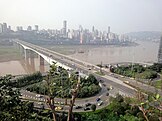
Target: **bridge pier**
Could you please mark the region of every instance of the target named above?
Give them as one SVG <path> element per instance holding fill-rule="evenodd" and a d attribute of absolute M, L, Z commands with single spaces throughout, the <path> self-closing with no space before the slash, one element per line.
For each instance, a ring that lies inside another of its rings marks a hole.
<path fill-rule="evenodd" d="M 17 44 L 16 45 L 18 46 L 16 46 L 19 50 L 21 55 L 24 56 L 24 49 L 21 45 Z"/>
<path fill-rule="evenodd" d="M 25 49 L 24 50 L 24 54 L 25 60 L 29 62 L 29 58 L 31 58 L 31 50 Z"/>
<path fill-rule="evenodd" d="M 39 56 L 40 60 L 40 67 L 39 65 L 40 69 L 40 72 L 44 72 L 45 71 L 44 64 L 44 58 L 41 56 Z"/>
<path fill-rule="evenodd" d="M 30 65 L 31 67 L 33 72 L 35 72 L 35 62 L 34 57 L 35 59 L 33 51 L 30 50 L 29 56 L 30 60 Z"/>
<path fill-rule="evenodd" d="M 40 56 L 40 65 L 43 65 L 44 67 L 44 58 Z"/>

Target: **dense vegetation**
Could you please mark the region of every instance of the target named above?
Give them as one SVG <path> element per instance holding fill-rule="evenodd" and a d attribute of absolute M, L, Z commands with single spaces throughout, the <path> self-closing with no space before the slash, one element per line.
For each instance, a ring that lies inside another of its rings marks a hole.
<path fill-rule="evenodd" d="M 71 96 L 70 92 L 73 87 L 77 84 L 78 76 L 78 72 L 72 73 L 70 77 L 69 78 L 68 72 L 64 69 L 60 67 L 57 69 L 55 69 L 55 65 L 51 66 L 51 71 L 50 69 L 51 75 L 47 77 L 53 85 L 51 90 L 54 91 L 51 93 L 56 93 L 57 98 L 58 97 L 65 98 L 70 98 Z M 96 78 L 92 75 L 88 75 L 90 76 L 86 79 L 87 78 L 81 78 L 81 80 L 80 89 L 77 97 L 80 98 L 92 96 L 96 94 L 100 91 L 101 87 L 100 89 L 99 83 Z M 35 92 L 41 94 L 46 94 L 46 96 L 49 92 L 48 93 L 47 81 L 44 80 L 44 81 L 40 83 L 34 84 L 28 87 L 27 88 L 28 91 Z"/>
<path fill-rule="evenodd" d="M 106 108 L 98 110 L 97 111 L 94 105 L 90 108 L 94 111 L 90 112 L 75 113 L 74 117 L 75 121 L 145 121 L 147 118 L 147 121 L 160 121 L 160 117 L 162 117 L 162 113 L 157 109 L 159 108 L 161 103 L 162 103 L 162 99 L 158 94 L 156 95 L 150 95 L 145 99 L 139 96 L 141 100 L 138 102 L 137 100 L 135 104 L 135 102 L 129 98 L 123 98 L 122 96 L 118 95 L 117 94 L 116 98 L 111 98 L 111 103 Z M 21 101 L 19 97 L 20 95 L 20 91 L 8 85 L 11 79 L 10 76 L 0 77 L 0 119 L 3 121 L 52 121 L 52 114 L 50 110 L 46 110 L 42 109 L 40 110 L 36 110 L 32 102 L 25 101 Z M 56 120 L 59 121 L 67 121 L 67 113 L 63 112 L 61 113 L 57 113 L 56 116 Z"/>
<path fill-rule="evenodd" d="M 22 77 L 16 78 L 13 77 L 13 79 L 9 80 L 7 81 L 9 81 L 8 84 L 8 85 L 12 87 L 19 88 L 29 85 L 36 83 L 37 83 L 43 80 L 42 74 L 39 72 L 38 72 L 28 75 Z M 12 78 L 12 76 L 13 75 L 8 75 L 9 78 Z"/>
<path fill-rule="evenodd" d="M 148 69 L 150 69 L 159 73 L 160 72 L 162 71 L 162 64 L 160 63 L 154 63 L 153 65 L 148 67 Z"/>
<path fill-rule="evenodd" d="M 46 121 L 50 120 L 50 113 L 49 113 L 45 115 L 47 116 L 43 117 L 41 112 L 38 112 L 36 109 L 35 111 L 33 106 L 34 106 L 32 102 L 25 101 L 21 101 L 19 97 L 20 95 L 20 93 L 18 89 L 12 88 L 9 84 L 11 80 L 10 76 L 6 76 L 4 77 L 0 77 L 0 120 L 3 121 L 27 121 L 36 120 L 34 121 L 42 120 Z"/>
<path fill-rule="evenodd" d="M 162 66 L 162 64 L 156 64 L 155 62 L 155 64 L 149 67 L 144 67 L 141 65 L 137 64 L 125 66 L 120 66 L 112 69 L 112 72 L 125 76 L 130 77 L 144 79 L 153 79 L 157 77 L 157 73 L 160 72 L 161 72 Z"/>
<path fill-rule="evenodd" d="M 53 109 L 52 111 L 45 109 L 39 109 L 34 108 L 34 103 L 26 101 L 23 101 L 19 98 L 20 94 L 19 90 L 14 87 L 23 87 L 27 85 L 34 88 L 40 92 L 50 95 L 50 99 L 59 96 L 65 97 L 68 95 L 70 98 L 70 89 L 74 89 L 77 84 L 78 78 L 78 72 L 72 73 L 70 79 L 66 69 L 58 68 L 54 65 L 52 65 L 50 70 L 47 76 L 47 81 L 43 80 L 42 82 L 42 76 L 39 72 L 28 77 L 19 79 L 19 83 L 15 83 L 11 76 L 0 77 L 0 120 L 5 121 L 17 121 L 15 120 L 22 121 L 52 121 L 53 115 Z M 110 98 L 110 105 L 100 110 L 96 110 L 96 105 L 92 105 L 91 108 L 92 111 L 90 112 L 74 113 L 74 121 L 160 121 L 160 117 L 162 117 L 162 113 L 160 108 L 162 103 L 162 98 L 159 94 L 154 95 L 150 94 L 147 96 L 142 95 L 142 93 L 137 93 L 137 99 L 124 98 L 120 95 L 117 95 L 116 98 Z M 80 89 L 77 97 L 82 96 L 92 95 L 96 93 L 101 89 L 98 86 L 99 83 L 93 75 L 89 75 L 88 79 L 82 78 L 80 80 Z M 56 121 L 67 121 L 68 114 L 64 112 L 57 112 L 57 110 L 55 114 L 56 116 Z M 34 83 L 38 83 L 33 85 L 30 85 Z M 42 86 L 41 88 L 38 86 Z M 51 105 L 54 106 L 56 105 Z"/>
<path fill-rule="evenodd" d="M 111 103 L 105 108 L 101 110 L 96 111 L 94 112 L 80 113 L 82 121 L 144 121 L 147 119 L 144 116 L 142 111 L 140 110 L 141 106 L 137 104 L 130 104 L 130 98 L 123 98 L 122 96 L 118 95 L 116 96 L 118 97 L 112 99 Z M 161 115 L 160 111 L 155 108 L 151 107 L 153 106 L 144 106 L 145 111 L 147 112 L 146 115 L 148 119 L 148 121 L 160 121 L 159 117 L 161 117 Z"/>

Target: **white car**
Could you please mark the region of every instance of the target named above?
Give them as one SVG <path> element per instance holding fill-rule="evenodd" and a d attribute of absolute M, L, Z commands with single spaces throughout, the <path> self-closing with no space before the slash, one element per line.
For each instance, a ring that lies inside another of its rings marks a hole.
<path fill-rule="evenodd" d="M 103 103 L 103 101 L 100 101 L 98 104 L 98 106 L 101 106 Z"/>
<path fill-rule="evenodd" d="M 123 82 L 129 84 L 129 81 L 125 81 Z"/>
<path fill-rule="evenodd" d="M 110 87 L 111 91 L 113 88 L 111 85 Z"/>
<path fill-rule="evenodd" d="M 38 102 L 39 105 L 43 105 L 43 103 L 42 102 Z"/>
<path fill-rule="evenodd" d="M 40 98 L 42 96 L 40 94 L 36 94 L 36 97 Z"/>

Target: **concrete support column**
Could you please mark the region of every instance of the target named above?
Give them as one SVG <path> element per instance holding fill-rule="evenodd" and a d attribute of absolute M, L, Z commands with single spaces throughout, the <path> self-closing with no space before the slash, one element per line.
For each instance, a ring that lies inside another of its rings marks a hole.
<path fill-rule="evenodd" d="M 44 58 L 40 56 L 40 65 L 43 65 L 44 67 Z"/>
<path fill-rule="evenodd" d="M 30 57 L 30 63 L 33 73 L 35 70 L 35 64 L 34 57 L 34 53 L 31 49 L 29 55 L 30 55 L 29 59 Z"/>
<path fill-rule="evenodd" d="M 24 49 L 24 55 L 26 61 L 27 59 L 27 49 Z"/>
<path fill-rule="evenodd" d="M 30 67 L 29 56 L 30 51 L 26 49 L 24 49 L 24 54 L 25 60 L 27 67 Z"/>
<path fill-rule="evenodd" d="M 24 55 L 24 49 L 21 45 L 17 44 L 18 49 L 20 50 L 20 53 L 23 57 Z"/>
<path fill-rule="evenodd" d="M 44 58 L 40 56 L 40 72 L 44 72 L 45 71 L 44 66 Z"/>

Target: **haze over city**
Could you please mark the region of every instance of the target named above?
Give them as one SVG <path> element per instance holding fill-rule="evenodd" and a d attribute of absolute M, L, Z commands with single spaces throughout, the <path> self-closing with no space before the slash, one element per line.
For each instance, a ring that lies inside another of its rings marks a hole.
<path fill-rule="evenodd" d="M 81 24 L 85 28 L 91 29 L 93 25 L 100 30 L 107 30 L 107 26 L 111 26 L 112 31 L 119 33 L 125 33 L 135 31 L 162 31 L 162 8 L 161 10 L 162 0 L 144 0 L 140 1 L 134 0 L 95 0 L 67 0 L 69 1 L 63 0 L 13 0 L 15 1 L 7 0 L 0 0 L 1 7 L 0 10 L 0 23 L 5 22 L 10 24 L 12 28 L 16 30 L 16 26 L 20 25 L 25 28 L 29 25 L 39 25 L 41 30 L 43 28 L 47 29 L 50 28 L 60 29 L 62 26 L 62 21 L 67 19 L 68 23 L 68 28 L 73 29 L 77 29 Z"/>

